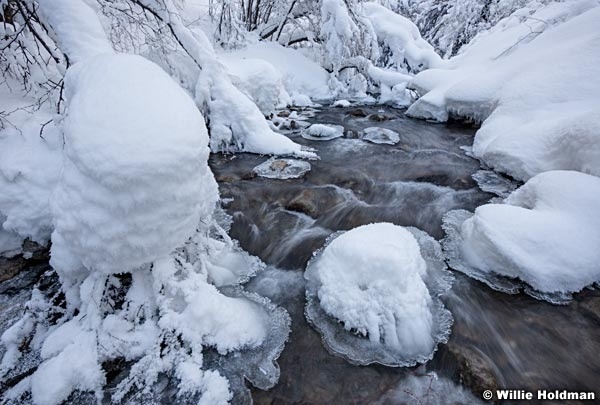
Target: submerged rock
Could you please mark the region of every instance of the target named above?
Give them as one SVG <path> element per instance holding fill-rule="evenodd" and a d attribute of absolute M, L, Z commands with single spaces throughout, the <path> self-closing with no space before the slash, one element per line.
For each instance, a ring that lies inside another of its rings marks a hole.
<path fill-rule="evenodd" d="M 369 127 L 364 130 L 364 134 L 362 139 L 376 144 L 384 144 L 393 145 L 397 144 L 400 140 L 400 135 L 396 132 L 385 128 L 375 127 Z"/>
<path fill-rule="evenodd" d="M 255 167 L 253 170 L 258 176 L 273 179 L 288 179 L 299 178 L 305 175 L 307 172 L 311 170 L 311 166 L 309 162 L 295 159 L 274 158 L 274 157 Z"/>

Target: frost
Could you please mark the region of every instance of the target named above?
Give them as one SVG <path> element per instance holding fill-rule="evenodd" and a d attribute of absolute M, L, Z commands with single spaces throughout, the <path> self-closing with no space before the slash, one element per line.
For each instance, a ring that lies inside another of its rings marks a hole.
<path fill-rule="evenodd" d="M 404 228 L 390 224 L 383 223 L 362 226 L 345 233 L 340 232 L 330 237 L 323 249 L 316 253 L 307 266 L 306 315 L 308 320 L 319 332 L 329 350 L 353 363 L 364 365 L 375 363 L 391 366 L 410 366 L 431 360 L 438 343 L 446 342 L 449 336 L 452 317 L 438 297 L 450 288 L 453 277 L 446 269 L 438 242 L 417 228 Z"/>
<path fill-rule="evenodd" d="M 364 134 L 362 139 L 376 144 L 384 144 L 393 145 L 397 144 L 400 140 L 400 135 L 396 132 L 385 128 L 375 127 L 369 127 L 364 130 Z"/>
<path fill-rule="evenodd" d="M 566 171 L 551 171 L 535 176 L 505 199 L 503 204 L 489 204 L 478 207 L 474 214 L 461 210 L 449 212 L 444 219 L 444 228 L 447 234 L 444 244 L 444 251 L 451 267 L 487 284 L 492 288 L 509 293 L 516 293 L 523 287 L 529 295 L 555 303 L 567 303 L 571 295 L 600 280 L 600 252 L 597 248 L 600 244 L 600 214 L 598 202 L 600 195 L 600 178 L 581 173 Z"/>
<path fill-rule="evenodd" d="M 302 132 L 302 137 L 309 140 L 320 141 L 325 141 L 334 139 L 340 137 L 344 136 L 344 127 L 339 125 L 313 124 Z"/>
<path fill-rule="evenodd" d="M 311 165 L 309 162 L 292 159 L 272 158 L 257 166 L 253 169 L 255 173 L 262 177 L 274 179 L 286 179 L 301 178 L 308 172 L 311 170 Z"/>

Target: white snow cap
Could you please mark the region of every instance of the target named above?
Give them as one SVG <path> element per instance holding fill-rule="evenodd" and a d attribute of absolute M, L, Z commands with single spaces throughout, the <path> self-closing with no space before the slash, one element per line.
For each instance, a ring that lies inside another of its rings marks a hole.
<path fill-rule="evenodd" d="M 65 142 L 64 174 L 54 195 L 52 206 L 55 220 L 52 253 L 52 265 L 60 271 L 68 270 L 75 257 L 87 268 L 111 273 L 127 271 L 165 255 L 184 242 L 194 231 L 201 217 L 210 215 L 218 196 L 214 179 L 208 168 L 208 137 L 203 118 L 191 98 L 159 67 L 139 56 L 106 54 L 76 65 L 68 71 L 65 81 L 65 93 L 68 105 L 63 127 Z"/>
<path fill-rule="evenodd" d="M 521 279 L 539 293 L 529 291 L 535 296 L 554 301 L 578 291 L 600 280 L 600 178 L 573 171 L 551 171 L 535 176 L 504 200 L 504 204 L 488 204 L 477 208 L 473 216 L 465 211 L 452 211 L 445 217 L 445 227 L 449 234 L 444 247 L 451 266 L 487 283 L 494 288 L 513 293 L 519 289 L 496 275 Z"/>
<path fill-rule="evenodd" d="M 324 321 L 314 316 L 312 297 L 318 298 L 318 306 L 329 316 L 342 323 L 344 328 L 368 339 L 371 343 L 387 352 L 383 359 L 376 356 L 370 359 L 348 353 L 344 349 L 338 350 L 362 364 L 378 361 L 386 364 L 406 365 L 425 360 L 434 351 L 436 343 L 440 340 L 438 321 L 446 316 L 439 317 L 439 304 L 433 293 L 429 291 L 426 281 L 430 283 L 429 264 L 421 253 L 420 241 L 424 244 L 423 249 L 428 256 L 427 260 L 433 260 L 444 269 L 439 245 L 423 232 L 386 223 L 379 223 L 359 227 L 335 237 L 310 263 L 304 276 L 308 279 L 309 319 L 316 324 Z M 395 360 L 388 359 L 389 353 L 395 353 Z M 327 340 L 333 336 L 324 336 Z M 419 235 L 419 243 L 415 234 Z"/>

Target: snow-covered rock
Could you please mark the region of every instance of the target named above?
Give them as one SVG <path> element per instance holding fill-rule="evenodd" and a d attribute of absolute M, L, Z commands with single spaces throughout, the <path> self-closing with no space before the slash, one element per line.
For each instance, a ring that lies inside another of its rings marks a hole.
<path fill-rule="evenodd" d="M 344 136 L 344 127 L 339 125 L 319 124 L 312 124 L 311 126 L 305 129 L 302 133 L 302 137 L 309 140 L 321 141 L 325 141 L 334 139 L 340 137 Z"/>
<path fill-rule="evenodd" d="M 384 144 L 393 145 L 397 144 L 400 140 L 400 135 L 396 132 L 392 130 L 384 128 L 378 127 L 369 127 L 364 130 L 364 134 L 362 139 L 376 144 Z"/>
<path fill-rule="evenodd" d="M 305 161 L 293 159 L 272 158 L 257 166 L 252 170 L 259 176 L 274 179 L 288 179 L 299 178 L 303 176 L 311 170 L 311 164 Z"/>
<path fill-rule="evenodd" d="M 444 225 L 448 235 L 444 243 L 445 254 L 451 266 L 499 290 L 514 293 L 522 287 L 520 280 L 528 285 L 525 290 L 533 296 L 553 302 L 568 300 L 571 294 L 600 281 L 600 178 L 573 171 L 550 171 L 535 176 L 505 199 L 503 204 L 488 204 L 477 208 L 474 214 L 464 211 L 451 211 L 445 216 Z"/>
<path fill-rule="evenodd" d="M 330 350 L 352 362 L 362 364 L 378 363 L 393 366 L 407 366 L 426 361 L 432 357 L 438 343 L 447 341 L 452 317 L 437 297 L 450 287 L 452 279 L 443 262 L 439 244 L 425 233 L 414 228 L 405 228 L 386 223 L 378 223 L 359 227 L 347 232 L 335 233 L 309 263 L 305 275 L 307 282 L 307 317 L 322 335 L 326 344 Z"/>
<path fill-rule="evenodd" d="M 581 0 L 566 2 L 555 2 L 541 8 L 524 8 L 486 32 L 480 34 L 457 56 L 448 61 L 447 69 L 430 69 L 416 76 L 411 85 L 423 96 L 409 108 L 408 115 L 445 122 L 451 113 L 484 121 L 474 140 L 473 152 L 489 166 L 521 180 L 526 180 L 539 173 L 551 170 L 576 170 L 600 176 L 600 78 L 600 32 L 596 29 L 600 23 L 600 6 L 595 0 Z"/>

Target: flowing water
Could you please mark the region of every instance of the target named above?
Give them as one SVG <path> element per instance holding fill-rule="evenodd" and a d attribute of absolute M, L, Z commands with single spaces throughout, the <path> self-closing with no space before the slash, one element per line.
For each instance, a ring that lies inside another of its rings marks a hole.
<path fill-rule="evenodd" d="M 600 381 L 600 293 L 592 290 L 579 294 L 569 306 L 556 306 L 521 295 L 505 295 L 457 273 L 453 289 L 443 298 L 455 319 L 450 342 L 440 347 L 433 360 L 423 366 L 407 369 L 378 366 L 356 367 L 328 353 L 323 346 L 319 336 L 304 319 L 304 290 L 303 271 L 309 258 L 333 232 L 375 222 L 387 222 L 420 228 L 439 240 L 444 236 L 441 226 L 442 216 L 451 209 L 471 210 L 495 197 L 479 189 L 471 176 L 480 169 L 480 163 L 464 152 L 472 143 L 475 130 L 457 125 L 440 125 L 409 119 L 399 110 L 377 106 L 361 106 L 360 111 L 355 108 L 328 108 L 303 112 L 310 122 L 343 125 L 347 136 L 327 141 L 313 141 L 302 138 L 299 130 L 286 133 L 295 141 L 318 150 L 320 160 L 311 162 L 312 170 L 302 178 L 282 180 L 257 177 L 252 169 L 269 158 L 248 154 L 211 156 L 210 164 L 218 181 L 227 212 L 233 217 L 231 234 L 245 250 L 259 257 L 271 267 L 250 282 L 248 288 L 268 297 L 288 310 L 292 318 L 292 334 L 280 359 L 281 377 L 279 384 L 270 391 L 253 391 L 254 403 L 473 403 L 484 389 L 504 388 L 594 391 Z M 371 143 L 356 137 L 367 127 L 383 127 L 399 133 L 400 141 L 395 145 Z"/>

